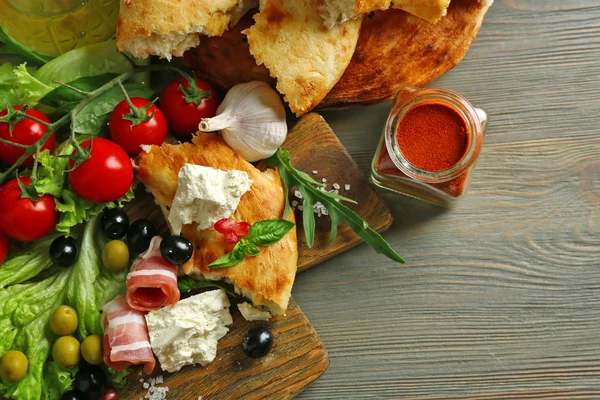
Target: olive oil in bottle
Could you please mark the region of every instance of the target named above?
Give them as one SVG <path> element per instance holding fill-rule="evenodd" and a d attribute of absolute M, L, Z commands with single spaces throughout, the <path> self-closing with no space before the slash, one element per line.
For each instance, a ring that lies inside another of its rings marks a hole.
<path fill-rule="evenodd" d="M 103 41 L 112 37 L 115 32 L 120 0 L 0 0 L 0 25 L 5 32 L 22 45 L 44 54 L 57 55 L 64 53 L 74 48 Z"/>

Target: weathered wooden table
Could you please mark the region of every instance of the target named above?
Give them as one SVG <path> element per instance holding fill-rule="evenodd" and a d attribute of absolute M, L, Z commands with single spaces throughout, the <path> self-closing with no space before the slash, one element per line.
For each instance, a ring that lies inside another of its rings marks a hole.
<path fill-rule="evenodd" d="M 394 265 L 364 245 L 298 276 L 293 295 L 327 345 L 332 364 L 324 376 L 299 397 L 303 399 L 397 398 L 406 399 L 600 399 L 600 0 L 497 0 L 486 16 L 481 32 L 462 63 L 431 85 L 454 89 L 491 114 L 491 122 L 468 196 L 455 209 L 447 210 L 399 196 L 386 194 L 396 219 L 386 237 L 409 262 L 406 266 Z M 356 110 L 324 113 L 326 119 L 367 174 L 388 108 L 388 103 Z"/>

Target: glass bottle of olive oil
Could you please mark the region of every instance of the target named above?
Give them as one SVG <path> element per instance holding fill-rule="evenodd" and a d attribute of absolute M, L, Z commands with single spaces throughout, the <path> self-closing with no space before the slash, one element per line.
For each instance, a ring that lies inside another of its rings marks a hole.
<path fill-rule="evenodd" d="M 50 55 L 58 55 L 66 52 L 74 48 L 103 41 L 113 36 L 115 32 L 120 0 L 0 0 L 0 26 L 14 39 L 21 44 L 38 52 Z"/>

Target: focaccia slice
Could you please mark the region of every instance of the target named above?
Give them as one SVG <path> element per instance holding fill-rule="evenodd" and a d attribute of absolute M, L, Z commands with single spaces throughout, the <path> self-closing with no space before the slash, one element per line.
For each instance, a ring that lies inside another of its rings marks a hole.
<path fill-rule="evenodd" d="M 386 10 L 390 7 L 403 10 L 432 23 L 438 22 L 446 13 L 451 0 L 318 0 L 320 13 L 325 21 L 325 25 L 330 28 L 353 19 L 362 14 L 380 10 Z"/>
<path fill-rule="evenodd" d="M 250 50 L 258 65 L 264 64 L 272 76 L 277 79 L 276 87 L 285 97 L 292 111 L 298 116 L 305 114 L 317 105 L 338 81 L 348 65 L 354 52 L 360 31 L 361 19 L 356 19 L 329 29 L 325 27 L 314 0 L 261 0 L 259 13 L 254 16 L 255 24 L 242 32 L 247 35 Z"/>
<path fill-rule="evenodd" d="M 199 44 L 199 35 L 219 36 L 238 21 L 249 9 L 257 6 L 258 0 L 121 0 L 117 28 L 116 42 L 119 50 L 131 52 L 135 57 L 142 58 L 154 55 L 169 59 L 173 56 L 182 56 L 185 51 Z"/>
<path fill-rule="evenodd" d="M 250 190 L 241 197 L 239 205 L 232 218 L 237 221 L 256 222 L 261 220 L 282 218 L 285 206 L 285 193 L 278 171 L 272 168 L 262 172 L 236 154 L 219 136 L 212 134 L 201 134 L 194 137 L 191 143 L 184 143 L 177 145 L 163 144 L 159 146 L 148 146 L 137 159 L 138 168 L 137 177 L 152 194 L 166 217 L 176 192 L 179 169 L 188 163 L 224 170 L 239 170 L 247 172 L 253 182 Z M 183 227 L 182 234 L 194 244 L 194 255 L 180 270 L 186 274 L 210 280 L 224 280 L 234 285 L 237 292 L 250 299 L 257 306 L 265 306 L 272 314 L 284 314 L 287 308 L 297 268 L 298 252 L 296 232 L 295 226 L 282 240 L 272 245 L 262 248 L 260 254 L 254 257 L 247 257 L 239 264 L 232 267 L 207 270 L 206 266 L 230 251 L 231 247 L 224 242 L 223 235 L 211 229 L 199 231 L 194 223 Z M 288 220 L 295 222 L 294 214 L 290 213 Z"/>

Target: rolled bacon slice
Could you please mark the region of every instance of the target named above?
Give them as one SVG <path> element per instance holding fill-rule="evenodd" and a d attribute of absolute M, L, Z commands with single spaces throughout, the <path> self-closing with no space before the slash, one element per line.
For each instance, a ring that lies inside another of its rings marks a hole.
<path fill-rule="evenodd" d="M 143 311 L 151 311 L 156 310 L 168 305 L 174 305 L 180 300 L 180 292 L 177 285 L 177 266 L 168 262 L 161 256 L 160 249 L 160 244 L 163 239 L 159 236 L 154 236 L 147 251 L 140 255 L 132 266 L 126 282 L 127 286 L 126 298 L 130 307 L 136 310 Z"/>
<path fill-rule="evenodd" d="M 152 374 L 156 363 L 151 346 L 146 322 L 144 313 L 131 309 L 127 303 L 125 296 L 120 295 L 103 306 L 103 322 L 104 336 L 103 340 L 104 348 L 104 360 L 107 366 L 119 371 L 131 365 L 144 364 L 144 374 Z"/>

